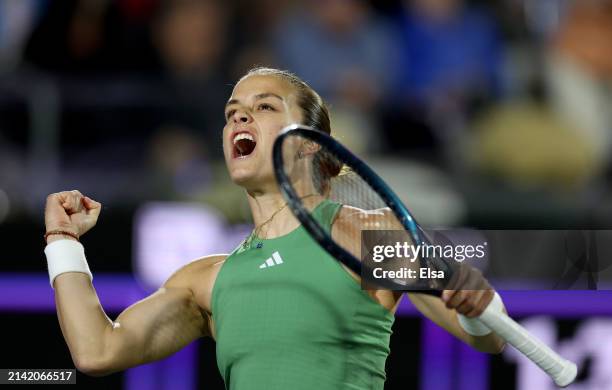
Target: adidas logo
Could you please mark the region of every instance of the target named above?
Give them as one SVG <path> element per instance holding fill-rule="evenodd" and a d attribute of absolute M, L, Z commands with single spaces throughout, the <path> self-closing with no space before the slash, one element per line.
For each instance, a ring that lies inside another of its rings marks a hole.
<path fill-rule="evenodd" d="M 258 267 L 261 269 L 282 264 L 283 262 L 282 258 L 278 252 L 274 252 L 270 258 L 266 259 L 267 260 Z"/>

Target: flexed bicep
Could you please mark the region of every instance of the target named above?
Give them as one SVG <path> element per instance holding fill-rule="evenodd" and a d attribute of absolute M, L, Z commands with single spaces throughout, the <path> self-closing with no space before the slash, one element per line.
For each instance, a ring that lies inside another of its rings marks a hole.
<path fill-rule="evenodd" d="M 107 334 L 109 357 L 109 361 L 105 371 L 118 371 L 129 367 L 146 363 L 164 358 L 176 352 L 196 339 L 210 334 L 208 325 L 209 321 L 208 314 L 199 307 L 192 292 L 188 288 L 170 287 L 163 287 L 150 296 L 132 305 L 117 317 Z"/>
<path fill-rule="evenodd" d="M 84 373 L 94 376 L 101 376 L 153 361 L 162 359 L 176 352 L 198 338 L 211 335 L 211 320 L 207 296 L 214 282 L 212 270 L 218 269 L 217 265 L 223 256 L 213 256 L 190 263 L 179 270 L 156 292 L 125 309 L 113 322 L 103 311 L 91 282 L 81 273 L 68 273 L 60 275 L 56 284 L 56 299 L 61 327 L 76 366 Z"/>

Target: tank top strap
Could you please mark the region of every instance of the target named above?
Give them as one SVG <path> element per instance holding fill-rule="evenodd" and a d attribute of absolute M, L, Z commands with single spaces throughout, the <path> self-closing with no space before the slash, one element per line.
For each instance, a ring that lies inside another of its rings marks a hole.
<path fill-rule="evenodd" d="M 328 199 L 324 199 L 313 211 L 313 216 L 322 226 L 329 235 L 331 227 L 339 211 L 342 206 L 341 204 Z"/>

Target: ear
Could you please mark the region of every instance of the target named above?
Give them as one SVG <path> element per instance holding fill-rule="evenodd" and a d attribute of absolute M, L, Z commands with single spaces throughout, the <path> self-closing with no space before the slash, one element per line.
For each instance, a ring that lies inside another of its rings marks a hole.
<path fill-rule="evenodd" d="M 303 156 L 308 156 L 313 155 L 318 152 L 321 148 L 321 146 L 314 142 L 309 140 L 305 140 L 300 149 L 301 150 L 297 153 L 305 155 Z"/>

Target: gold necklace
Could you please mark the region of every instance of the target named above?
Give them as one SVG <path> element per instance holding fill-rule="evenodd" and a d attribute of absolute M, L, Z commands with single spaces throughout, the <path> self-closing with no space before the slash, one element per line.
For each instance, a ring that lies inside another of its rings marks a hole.
<path fill-rule="evenodd" d="M 273 218 L 289 204 L 285 202 L 285 204 L 277 210 L 265 221 L 256 227 L 243 243 L 242 248 L 245 249 L 250 248 L 252 241 L 258 236 L 261 231 L 262 227 L 272 221 Z M 299 198 L 302 200 L 307 198 L 318 195 L 319 194 L 309 194 Z M 259 242 L 256 248 L 262 248 L 263 243 Z"/>

